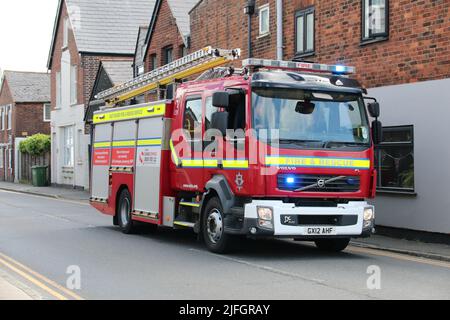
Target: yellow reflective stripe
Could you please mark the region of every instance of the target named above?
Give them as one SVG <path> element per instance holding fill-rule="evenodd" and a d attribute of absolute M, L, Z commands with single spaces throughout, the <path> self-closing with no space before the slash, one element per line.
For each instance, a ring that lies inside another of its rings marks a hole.
<path fill-rule="evenodd" d="M 247 168 L 249 167 L 249 163 L 248 160 L 223 160 L 223 167 L 226 168 Z"/>
<path fill-rule="evenodd" d="M 136 146 L 136 142 L 134 140 L 131 140 L 127 141 L 114 141 L 112 144 L 113 147 L 132 147 Z"/>
<path fill-rule="evenodd" d="M 180 162 L 175 149 L 173 143 L 172 139 L 171 141 L 170 139 L 170 147 L 172 155 L 173 160 L 175 164 L 176 165 L 178 166 Z"/>
<path fill-rule="evenodd" d="M 136 119 L 147 117 L 161 116 L 165 114 L 166 104 L 161 104 L 159 105 L 152 105 L 124 110 L 113 111 L 95 114 L 93 120 L 94 124 L 102 123 L 106 122 Z"/>
<path fill-rule="evenodd" d="M 200 204 L 196 203 L 182 202 L 180 202 L 180 205 L 183 206 L 196 207 L 200 207 Z"/>
<path fill-rule="evenodd" d="M 205 167 L 214 168 L 218 167 L 218 160 L 214 160 L 211 159 L 207 160 L 203 160 L 203 166 Z"/>
<path fill-rule="evenodd" d="M 106 148 L 111 147 L 111 143 L 109 142 L 97 142 L 99 143 L 94 143 L 94 148 Z"/>
<path fill-rule="evenodd" d="M 190 159 L 186 160 L 183 159 L 182 162 L 182 166 L 185 167 L 203 167 L 203 160 Z"/>
<path fill-rule="evenodd" d="M 161 139 L 143 139 L 138 141 L 138 146 L 155 146 L 163 144 Z"/>
<path fill-rule="evenodd" d="M 368 159 L 335 158 L 306 157 L 274 157 L 268 156 L 265 163 L 269 166 L 281 166 L 304 167 L 319 167 L 328 168 L 326 167 L 335 168 L 349 168 L 370 169 L 370 160 Z"/>

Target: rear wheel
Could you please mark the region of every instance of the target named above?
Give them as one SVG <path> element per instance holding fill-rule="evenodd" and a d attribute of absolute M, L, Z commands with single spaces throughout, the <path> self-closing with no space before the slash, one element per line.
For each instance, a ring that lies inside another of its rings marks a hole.
<path fill-rule="evenodd" d="M 209 250 L 215 253 L 225 253 L 230 251 L 233 246 L 234 238 L 224 232 L 224 216 L 222 206 L 219 199 L 217 197 L 213 197 L 207 202 L 203 216 L 202 228 L 203 236 L 206 245 Z"/>
<path fill-rule="evenodd" d="M 134 233 L 135 228 L 133 220 L 132 222 L 131 213 L 132 209 L 131 202 L 131 196 L 128 190 L 126 189 L 121 192 L 119 199 L 118 210 L 117 214 L 118 216 L 118 222 L 121 229 L 123 233 L 128 234 Z"/>
<path fill-rule="evenodd" d="M 350 238 L 343 238 L 341 239 L 323 239 L 315 240 L 315 243 L 318 248 L 323 251 L 330 252 L 340 252 L 346 249 L 350 241 Z"/>

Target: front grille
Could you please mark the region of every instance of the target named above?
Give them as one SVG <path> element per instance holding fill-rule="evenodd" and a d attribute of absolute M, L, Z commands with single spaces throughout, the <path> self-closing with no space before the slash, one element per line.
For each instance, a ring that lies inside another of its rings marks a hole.
<path fill-rule="evenodd" d="M 317 184 L 320 179 L 325 181 L 339 177 L 337 176 L 306 175 L 296 174 L 279 174 L 277 178 L 277 183 L 278 189 L 288 191 L 293 191 L 316 184 Z M 317 186 L 306 190 L 303 192 L 357 192 L 360 188 L 360 177 L 352 176 L 347 176 L 347 177 L 331 182 L 327 183 L 321 188 Z"/>
<path fill-rule="evenodd" d="M 281 215 L 281 222 L 283 225 L 300 226 L 347 226 L 356 225 L 358 221 L 358 215 Z"/>

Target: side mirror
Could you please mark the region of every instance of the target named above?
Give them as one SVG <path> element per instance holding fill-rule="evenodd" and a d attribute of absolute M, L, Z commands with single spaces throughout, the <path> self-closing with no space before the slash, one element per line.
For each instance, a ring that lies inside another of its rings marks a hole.
<path fill-rule="evenodd" d="M 380 107 L 378 102 L 372 102 L 368 104 L 368 109 L 370 116 L 374 118 L 378 118 L 380 115 Z"/>
<path fill-rule="evenodd" d="M 228 92 L 224 91 L 221 91 L 213 93 L 212 99 L 212 103 L 214 107 L 223 108 L 227 109 L 229 107 L 230 103 L 230 97 Z"/>
<path fill-rule="evenodd" d="M 311 101 L 298 101 L 295 110 L 298 114 L 299 113 L 303 114 L 308 115 L 313 113 L 315 109 L 315 104 L 310 102 Z"/>
<path fill-rule="evenodd" d="M 228 112 L 216 112 L 212 114 L 211 123 L 211 128 L 217 130 L 221 132 L 222 136 L 225 136 L 228 128 L 228 124 L 229 114 Z"/>
<path fill-rule="evenodd" d="M 382 130 L 382 124 L 380 121 L 376 120 L 372 122 L 372 135 L 374 144 L 377 145 L 381 143 L 383 139 Z"/>

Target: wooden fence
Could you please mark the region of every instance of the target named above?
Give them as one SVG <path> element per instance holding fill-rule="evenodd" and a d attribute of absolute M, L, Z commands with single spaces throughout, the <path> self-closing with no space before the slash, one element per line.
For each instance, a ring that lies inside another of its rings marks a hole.
<path fill-rule="evenodd" d="M 30 182 L 31 184 L 32 178 L 32 166 L 48 166 L 47 175 L 47 181 L 51 181 L 50 177 L 51 171 L 50 165 L 51 161 L 51 155 L 49 151 L 43 155 L 39 156 L 33 156 L 28 154 L 20 153 L 20 173 L 19 178 L 20 182 Z"/>

